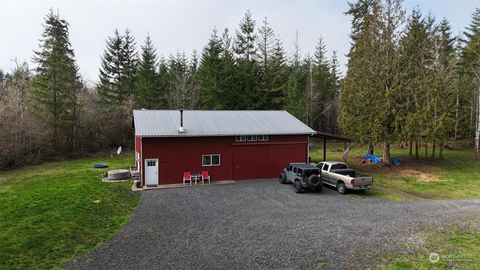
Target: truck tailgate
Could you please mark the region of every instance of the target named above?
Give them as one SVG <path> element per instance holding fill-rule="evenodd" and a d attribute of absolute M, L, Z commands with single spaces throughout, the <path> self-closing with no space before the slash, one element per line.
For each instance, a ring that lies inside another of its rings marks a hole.
<path fill-rule="evenodd" d="M 373 181 L 373 178 L 370 176 L 365 176 L 363 177 L 355 177 L 354 180 L 355 181 L 354 185 L 356 186 L 363 185 L 372 185 Z"/>

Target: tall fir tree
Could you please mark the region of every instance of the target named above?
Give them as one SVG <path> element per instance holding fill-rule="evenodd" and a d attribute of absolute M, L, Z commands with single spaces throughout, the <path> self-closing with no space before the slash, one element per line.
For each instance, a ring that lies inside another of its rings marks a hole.
<path fill-rule="evenodd" d="M 247 11 L 240 23 L 239 28 L 236 32 L 236 36 L 233 48 L 236 56 L 236 69 L 235 73 L 237 101 L 235 104 L 230 104 L 234 107 L 231 109 L 260 109 L 262 105 L 262 101 L 259 97 L 257 89 L 257 86 L 259 74 L 259 67 L 255 59 L 257 58 L 257 53 L 255 44 L 257 36 L 255 29 L 255 20 L 253 20 L 251 12 Z"/>
<path fill-rule="evenodd" d="M 223 91 L 221 74 L 223 69 L 222 55 L 222 43 L 219 37 L 216 29 L 214 29 L 206 47 L 204 49 L 201 56 L 199 69 L 200 81 L 199 80 L 200 88 L 200 107 L 206 109 L 224 109 L 224 103 L 222 102 Z"/>
<path fill-rule="evenodd" d="M 137 72 L 138 64 L 138 56 L 136 50 L 136 44 L 135 40 L 130 31 L 126 28 L 123 38 L 123 45 L 121 51 L 123 62 L 121 81 L 122 91 L 125 96 L 130 97 L 134 94 L 135 76 Z"/>
<path fill-rule="evenodd" d="M 113 36 L 107 38 L 106 47 L 101 62 L 101 67 L 99 73 L 99 77 L 100 81 L 97 87 L 100 98 L 102 103 L 115 105 L 126 99 L 121 90 L 122 73 L 123 63 L 122 48 L 123 38 L 116 29 Z"/>
<path fill-rule="evenodd" d="M 335 86 L 336 80 L 335 76 L 331 72 L 331 65 L 326 55 L 326 47 L 322 37 L 320 38 L 317 44 L 314 55 L 311 68 L 311 75 L 312 79 L 311 82 L 312 86 L 311 87 L 312 95 L 315 99 L 311 102 L 312 106 L 310 119 L 309 121 L 313 127 L 321 131 L 327 131 L 332 132 L 332 129 L 329 116 L 333 113 L 334 107 L 333 109 L 336 92 Z"/>
<path fill-rule="evenodd" d="M 424 115 L 426 96 L 431 78 L 428 63 L 430 63 L 431 47 L 428 22 L 422 16 L 419 10 L 413 10 L 408 20 L 405 33 L 400 43 L 400 61 L 401 65 L 399 77 L 400 86 L 397 90 L 399 91 L 396 102 L 398 106 L 397 113 L 394 124 L 401 139 L 409 141 L 411 147 L 414 143 L 417 147 L 415 154 L 418 158 L 418 145 L 423 136 L 422 131 L 425 123 L 424 119 Z"/>
<path fill-rule="evenodd" d="M 158 74 L 157 80 L 158 84 L 158 98 L 156 106 L 159 109 L 164 109 L 168 108 L 168 96 L 170 88 L 169 81 L 169 73 L 167 61 L 164 57 L 161 57 L 159 61 L 158 70 L 157 74 Z"/>
<path fill-rule="evenodd" d="M 258 95 L 260 100 L 258 105 L 260 109 L 280 109 L 283 104 L 283 100 L 284 88 L 286 84 L 285 75 L 286 75 L 285 58 L 284 51 L 281 43 L 270 26 L 266 18 L 265 18 L 260 28 L 257 42 L 258 52 L 259 76 L 257 86 Z"/>
<path fill-rule="evenodd" d="M 152 109 L 161 108 L 161 99 L 164 94 L 160 90 L 157 71 L 158 58 L 150 36 L 147 36 L 145 43 L 142 47 L 141 57 L 138 70 L 136 76 L 134 96 L 136 105 L 138 107 Z"/>
<path fill-rule="evenodd" d="M 467 136 L 470 137 L 475 144 L 476 153 L 480 156 L 480 56 L 480 8 L 476 8 L 472 16 L 471 23 L 464 33 L 465 38 L 463 41 L 464 45 L 461 51 L 461 56 L 459 65 L 459 69 L 461 85 L 464 90 L 464 94 L 467 98 L 465 104 L 468 108 L 470 117 L 467 132 Z"/>
<path fill-rule="evenodd" d="M 53 150 L 61 151 L 67 148 L 74 151 L 76 148 L 76 130 L 78 126 L 78 116 L 79 106 L 78 95 L 82 87 L 79 78 L 77 66 L 74 59 L 75 55 L 70 43 L 69 36 L 68 22 L 62 19 L 51 10 L 45 19 L 45 23 L 39 50 L 35 52 L 34 61 L 37 65 L 31 95 L 33 110 L 39 118 L 53 130 L 52 139 Z"/>
<path fill-rule="evenodd" d="M 374 117 L 371 109 L 374 105 L 375 101 L 372 91 L 376 88 L 375 81 L 372 77 L 375 72 L 375 65 L 374 61 L 376 52 L 378 49 L 378 33 L 374 27 L 374 23 L 376 19 L 373 11 L 379 9 L 379 5 L 378 1 L 372 0 L 360 0 L 352 4 L 346 14 L 352 16 L 352 28 L 350 36 L 352 40 L 352 44 L 348 56 L 348 65 L 347 72 L 342 84 L 339 101 L 340 111 L 338 123 L 343 133 L 354 138 L 361 143 L 369 143 L 369 153 L 373 152 L 372 144 L 377 141 L 374 135 L 371 131 L 374 126 Z"/>
<path fill-rule="evenodd" d="M 129 30 L 125 31 L 124 35 L 120 35 L 117 29 L 114 32 L 114 36 L 107 39 L 106 48 L 101 60 L 100 76 L 100 82 L 97 87 L 101 102 L 108 107 L 114 109 L 132 97 L 135 81 L 135 76 L 137 69 L 138 60 L 135 48 L 135 41 Z"/>
<path fill-rule="evenodd" d="M 306 90 L 309 71 L 309 67 L 306 67 L 302 62 L 300 51 L 300 47 L 298 39 L 298 32 L 296 35 L 296 39 L 294 43 L 294 53 L 293 53 L 289 69 L 288 77 L 285 88 L 285 100 L 284 109 L 304 122 L 308 121 L 305 116 L 305 94 Z"/>

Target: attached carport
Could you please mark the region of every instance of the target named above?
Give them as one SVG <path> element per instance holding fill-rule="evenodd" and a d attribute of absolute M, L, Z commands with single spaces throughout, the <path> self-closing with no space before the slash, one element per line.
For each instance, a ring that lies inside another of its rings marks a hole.
<path fill-rule="evenodd" d="M 339 135 L 325 132 L 321 132 L 317 131 L 316 134 L 312 135 L 312 136 L 316 138 L 323 139 L 323 161 L 326 161 L 326 150 L 327 140 L 331 140 L 342 141 L 344 142 L 344 150 L 346 150 L 347 146 L 347 142 L 352 142 L 353 140 L 349 138 Z"/>

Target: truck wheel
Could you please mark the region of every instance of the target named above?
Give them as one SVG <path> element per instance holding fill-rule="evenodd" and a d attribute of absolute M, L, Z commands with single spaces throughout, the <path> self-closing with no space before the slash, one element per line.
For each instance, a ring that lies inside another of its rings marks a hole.
<path fill-rule="evenodd" d="M 337 189 L 339 193 L 344 194 L 346 193 L 346 188 L 344 183 L 342 182 L 341 182 L 337 184 Z"/>
<path fill-rule="evenodd" d="M 294 183 L 294 191 L 297 193 L 303 193 L 304 191 L 299 180 L 296 180 Z"/>
<path fill-rule="evenodd" d="M 286 182 L 286 177 L 285 173 L 281 173 L 279 177 L 279 181 L 281 184 L 285 184 Z"/>

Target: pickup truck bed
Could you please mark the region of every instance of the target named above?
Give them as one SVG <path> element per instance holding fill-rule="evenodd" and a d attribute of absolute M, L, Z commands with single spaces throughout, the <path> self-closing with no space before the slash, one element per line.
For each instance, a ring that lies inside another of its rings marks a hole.
<path fill-rule="evenodd" d="M 343 194 L 349 189 L 354 190 L 359 190 L 363 191 L 369 189 L 373 183 L 373 178 L 370 176 L 358 173 L 353 169 L 348 168 L 346 164 L 341 162 L 321 162 L 315 165 L 321 169 L 321 176 L 323 183 L 337 188 L 338 191 Z"/>

